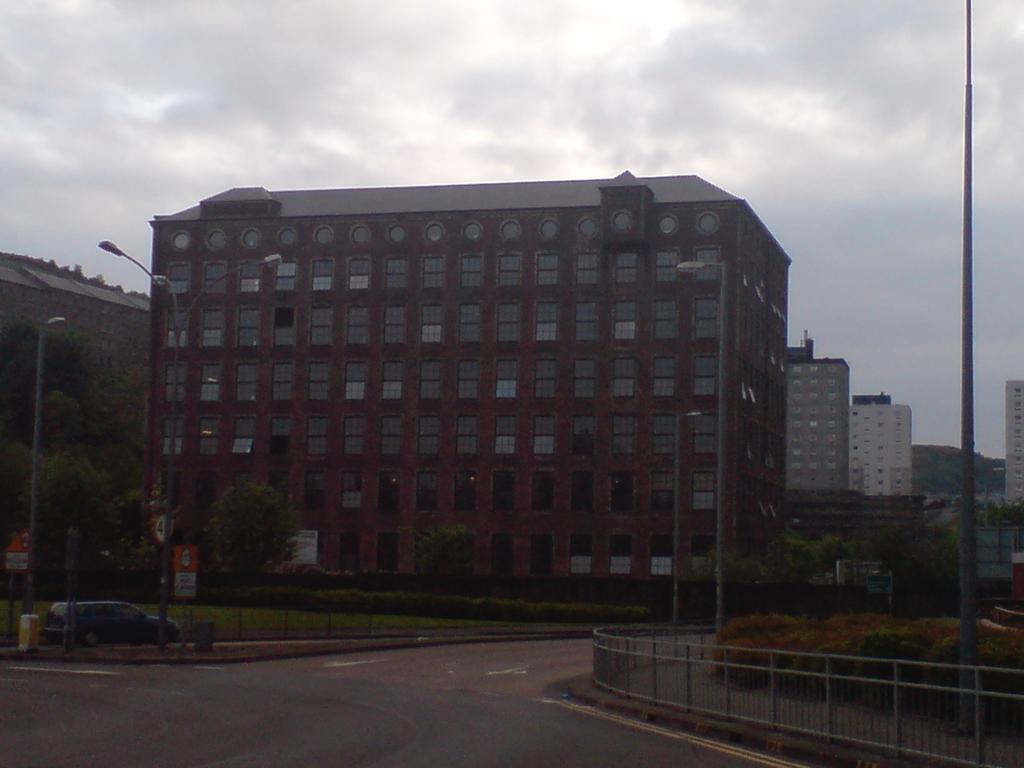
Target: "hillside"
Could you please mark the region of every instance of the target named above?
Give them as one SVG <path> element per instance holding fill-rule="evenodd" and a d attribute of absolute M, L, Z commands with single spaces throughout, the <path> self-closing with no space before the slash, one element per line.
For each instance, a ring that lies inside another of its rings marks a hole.
<path fill-rule="evenodd" d="M 913 445 L 913 485 L 914 493 L 928 495 L 959 495 L 962 480 L 961 453 L 960 449 L 953 446 Z M 975 453 L 976 495 L 1003 492 L 1005 460 L 986 457 Z"/>

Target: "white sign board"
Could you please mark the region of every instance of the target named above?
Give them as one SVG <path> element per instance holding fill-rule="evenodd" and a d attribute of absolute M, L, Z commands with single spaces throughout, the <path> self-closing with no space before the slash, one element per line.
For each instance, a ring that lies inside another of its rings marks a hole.
<path fill-rule="evenodd" d="M 177 599 L 195 599 L 197 595 L 197 574 L 193 572 L 184 572 L 180 571 L 175 573 L 174 582 L 174 597 Z"/>
<path fill-rule="evenodd" d="M 318 530 L 300 530 L 292 542 L 293 546 L 292 557 L 289 562 L 296 565 L 318 565 Z"/>
<path fill-rule="evenodd" d="M 6 552 L 5 567 L 8 572 L 27 572 L 28 568 L 28 552 Z"/>

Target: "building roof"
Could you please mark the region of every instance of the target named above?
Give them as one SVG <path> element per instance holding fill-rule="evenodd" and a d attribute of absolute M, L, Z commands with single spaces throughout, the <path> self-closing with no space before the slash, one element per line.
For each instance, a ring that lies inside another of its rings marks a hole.
<path fill-rule="evenodd" d="M 46 262 L 28 257 L 11 254 L 0 254 L 0 281 L 12 283 L 41 290 L 54 290 L 77 294 L 92 299 L 120 305 L 143 311 L 149 311 L 149 298 L 141 294 L 129 294 L 116 287 L 104 287 L 55 273 L 45 268 Z"/>
<path fill-rule="evenodd" d="M 234 188 L 205 199 L 202 203 L 234 203 L 248 201 L 276 201 L 281 205 L 280 216 L 289 217 L 394 213 L 416 213 L 469 210 L 505 210 L 564 207 L 592 207 L 600 205 L 600 188 L 611 186 L 645 185 L 651 189 L 656 201 L 664 203 L 722 202 L 741 200 L 695 175 L 651 177 L 635 177 L 627 171 L 612 179 L 510 182 L 424 186 L 269 191 L 262 187 L 244 187 Z M 200 218 L 200 205 L 172 214 L 155 216 L 154 220 L 196 220 Z"/>

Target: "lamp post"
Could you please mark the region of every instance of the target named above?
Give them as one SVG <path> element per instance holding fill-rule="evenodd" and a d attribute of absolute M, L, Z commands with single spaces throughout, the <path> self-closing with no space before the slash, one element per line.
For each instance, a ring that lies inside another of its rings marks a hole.
<path fill-rule="evenodd" d="M 47 328 L 52 325 L 66 321 L 64 317 L 51 317 L 38 328 L 32 451 L 31 458 L 30 502 L 28 560 L 23 597 L 23 614 L 34 615 L 34 577 L 36 568 L 37 532 L 40 452 L 45 341 Z"/>
<path fill-rule="evenodd" d="M 181 341 L 181 315 L 176 292 L 166 275 L 155 274 L 112 242 L 105 240 L 97 244 L 100 249 L 130 261 L 142 270 L 150 279 L 152 285 L 165 287 L 171 298 L 173 313 L 172 330 L 174 343 L 172 347 L 172 362 L 174 373 L 174 396 L 170 401 L 170 432 L 166 463 L 167 482 L 164 491 L 164 533 L 161 552 L 160 597 L 158 616 L 158 645 L 161 650 L 166 649 L 167 635 L 166 630 L 170 588 L 172 537 L 174 517 L 174 506 L 172 502 L 172 491 L 174 480 L 174 459 L 177 449 L 179 437 L 184 430 L 178 428 L 179 408 L 178 388 L 179 384 L 179 364 Z M 271 254 L 261 260 L 262 267 L 275 264 L 281 260 L 280 254 Z M 203 293 L 198 291 L 187 306 L 184 314 L 187 318 Z M 226 281 L 227 277 L 241 270 L 244 262 L 227 271 L 222 278 Z"/>
<path fill-rule="evenodd" d="M 716 262 L 686 261 L 675 265 L 680 273 L 692 273 L 709 266 L 717 266 L 719 270 L 718 323 L 718 346 L 716 388 L 717 397 L 716 442 L 715 525 L 715 575 L 716 592 L 715 625 L 716 633 L 721 632 L 725 617 L 724 596 L 725 588 L 724 565 L 724 543 L 725 527 L 723 499 L 725 488 L 725 446 L 726 416 L 725 369 L 727 326 L 728 313 L 726 304 L 727 298 L 727 268 L 725 260 L 720 258 Z"/>
<path fill-rule="evenodd" d="M 673 491 L 674 507 L 673 512 L 672 581 L 672 601 L 671 620 L 673 625 L 678 625 L 679 617 L 679 526 L 681 506 L 681 494 L 682 484 L 680 480 L 681 467 L 680 462 L 681 450 L 680 446 L 682 431 L 683 419 L 703 415 L 702 411 L 677 412 L 676 419 L 673 484 Z"/>

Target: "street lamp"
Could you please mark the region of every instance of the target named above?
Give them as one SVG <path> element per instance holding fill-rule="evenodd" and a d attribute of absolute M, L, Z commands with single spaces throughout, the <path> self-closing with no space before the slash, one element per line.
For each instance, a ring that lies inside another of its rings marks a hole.
<path fill-rule="evenodd" d="M 65 317 L 51 317 L 37 329 L 37 351 L 32 453 L 31 459 L 30 504 L 28 558 L 23 597 L 23 614 L 34 615 L 34 578 L 36 566 L 38 502 L 39 490 L 39 474 L 44 366 L 44 356 L 46 332 L 48 326 L 65 322 Z"/>
<path fill-rule="evenodd" d="M 727 325 L 728 313 L 726 304 L 727 298 L 727 268 L 725 260 L 720 258 L 716 262 L 686 261 L 677 264 L 676 269 L 681 273 L 692 273 L 709 266 L 717 266 L 719 270 L 718 327 L 718 352 L 716 389 L 717 397 L 716 453 L 715 517 L 716 521 L 715 544 L 715 573 L 716 595 L 715 624 L 716 634 L 722 630 L 725 612 L 724 603 L 724 540 L 725 528 L 723 500 L 725 489 L 725 448 L 726 414 L 725 369 Z"/>
<path fill-rule="evenodd" d="M 150 279 L 152 285 L 164 287 L 171 298 L 173 312 L 172 331 L 174 340 L 172 358 L 174 374 L 174 396 L 170 401 L 170 421 L 171 431 L 167 454 L 166 467 L 167 481 L 164 490 L 164 532 L 161 555 L 160 598 L 158 617 L 158 645 L 161 650 L 166 649 L 167 633 L 166 629 L 169 601 L 171 562 L 171 541 L 174 518 L 174 508 L 172 502 L 172 489 L 174 478 L 174 458 L 177 451 L 179 407 L 177 392 L 179 384 L 179 351 L 181 344 L 181 321 L 177 293 L 166 275 L 155 274 L 112 242 L 105 239 L 97 245 L 100 249 L 130 261 L 142 270 Z M 281 255 L 275 253 L 264 257 L 260 262 L 261 266 L 273 265 L 281 261 Z M 185 310 L 185 318 L 189 316 L 203 292 L 197 292 Z M 243 262 L 224 273 L 222 280 L 241 270 L 245 266 Z"/>

